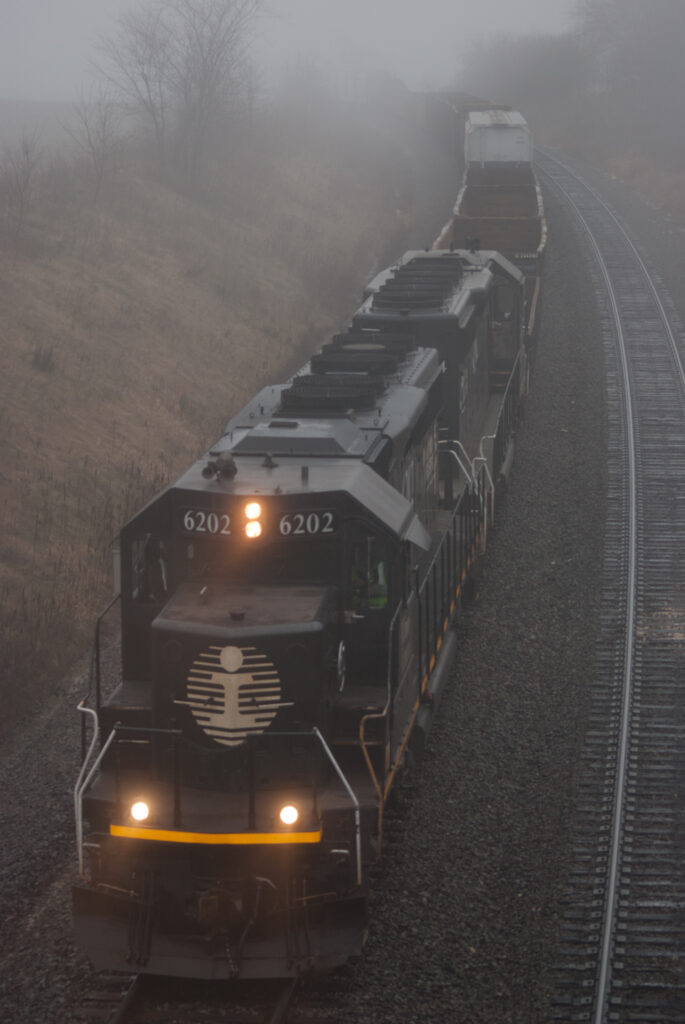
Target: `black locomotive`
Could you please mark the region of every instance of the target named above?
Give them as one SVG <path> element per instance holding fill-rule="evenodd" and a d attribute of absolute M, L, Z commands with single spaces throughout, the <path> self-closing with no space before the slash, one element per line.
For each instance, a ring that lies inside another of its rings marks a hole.
<path fill-rule="evenodd" d="M 361 951 L 369 867 L 381 853 L 384 805 L 408 745 L 420 744 L 433 714 L 433 696 L 450 662 L 454 641 L 450 627 L 472 564 L 482 545 L 491 493 L 526 377 L 522 275 L 511 263 L 491 251 L 412 251 L 373 281 L 349 328 L 332 339 L 289 382 L 264 388 L 231 422 L 211 450 L 125 526 L 120 537 L 122 680 L 105 701 L 98 686 L 81 708 L 95 724 L 93 741 L 75 790 L 80 879 L 73 892 L 76 938 L 97 966 L 196 977 L 279 977 L 332 967 Z"/>

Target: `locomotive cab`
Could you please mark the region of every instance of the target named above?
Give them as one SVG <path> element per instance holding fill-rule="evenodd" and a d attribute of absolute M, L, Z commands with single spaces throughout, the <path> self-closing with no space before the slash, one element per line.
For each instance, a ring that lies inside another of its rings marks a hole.
<path fill-rule="evenodd" d="M 254 464 L 241 464 L 230 492 L 222 485 L 208 484 L 199 465 L 124 529 L 121 540 L 124 679 L 152 681 L 154 725 L 170 725 L 189 707 L 198 722 L 204 691 L 198 687 L 197 706 L 184 690 L 196 659 L 210 659 L 210 647 L 237 645 L 258 647 L 267 664 L 281 664 L 279 683 L 297 695 L 296 712 L 279 708 L 279 724 L 289 729 L 326 727 L 330 704 L 346 683 L 375 681 L 385 687 L 387 668 L 386 639 L 392 615 L 406 593 L 407 543 L 426 549 L 431 541 L 409 501 L 365 465 L 344 460 L 324 460 L 310 466 L 305 487 L 301 487 L 301 471 L 285 464 L 273 470 L 276 493 L 239 492 L 249 486 Z M 244 509 L 259 506 L 259 514 L 248 520 Z M 256 523 L 254 537 L 245 532 Z"/>

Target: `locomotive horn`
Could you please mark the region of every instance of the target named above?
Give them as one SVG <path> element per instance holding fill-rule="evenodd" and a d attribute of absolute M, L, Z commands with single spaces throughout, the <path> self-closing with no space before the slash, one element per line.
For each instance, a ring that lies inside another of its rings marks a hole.
<path fill-rule="evenodd" d="M 231 479 L 237 474 L 237 468 L 233 456 L 229 453 L 224 453 L 214 460 L 209 461 L 202 470 L 202 474 L 204 478 L 209 479 L 213 477 L 223 477 L 227 479 Z"/>

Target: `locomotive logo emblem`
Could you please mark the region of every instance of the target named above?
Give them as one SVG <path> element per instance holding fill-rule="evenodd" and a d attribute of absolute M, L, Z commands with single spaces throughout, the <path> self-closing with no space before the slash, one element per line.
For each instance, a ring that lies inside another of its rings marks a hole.
<path fill-rule="evenodd" d="M 292 706 L 292 702 L 281 701 L 282 693 L 280 679 L 273 663 L 254 647 L 212 646 L 193 662 L 187 682 L 187 704 L 196 722 L 210 738 L 225 746 L 238 746 L 251 734 L 262 734 L 281 708 Z"/>

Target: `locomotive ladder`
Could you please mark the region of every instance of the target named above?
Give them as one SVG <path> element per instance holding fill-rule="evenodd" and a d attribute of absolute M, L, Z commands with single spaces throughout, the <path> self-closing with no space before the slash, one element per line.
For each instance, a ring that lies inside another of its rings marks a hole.
<path fill-rule="evenodd" d="M 554 1020 L 568 1022 L 666 1022 L 685 1019 L 685 648 L 685 330 L 665 289 L 606 202 L 582 178 L 546 153 L 536 165 L 568 211 L 588 251 L 600 318 L 606 365 L 608 492 L 601 606 L 588 728 L 582 755 L 570 877 L 566 891 L 555 974 Z"/>

